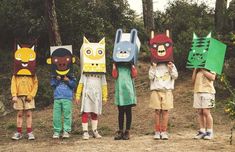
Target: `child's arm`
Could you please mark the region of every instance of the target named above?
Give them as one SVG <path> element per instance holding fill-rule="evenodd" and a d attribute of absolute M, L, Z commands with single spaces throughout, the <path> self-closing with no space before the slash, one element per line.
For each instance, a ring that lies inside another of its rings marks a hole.
<path fill-rule="evenodd" d="M 118 77 L 118 71 L 116 67 L 115 63 L 113 63 L 112 74 L 113 78 L 117 79 Z"/>
<path fill-rule="evenodd" d="M 133 64 L 131 67 L 131 76 L 132 78 L 136 78 L 137 76 L 137 70 Z"/>
<path fill-rule="evenodd" d="M 107 102 L 108 94 L 107 84 L 105 76 L 102 76 L 102 99 L 105 104 Z"/>
<path fill-rule="evenodd" d="M 17 93 L 16 80 L 15 76 L 13 74 L 11 82 L 11 88 L 12 100 L 15 102 L 17 99 Z"/>
<path fill-rule="evenodd" d="M 55 88 L 59 85 L 61 78 L 60 76 L 55 77 L 57 78 L 52 77 L 54 78 L 51 78 L 50 85 L 54 88 Z"/>
<path fill-rule="evenodd" d="M 155 76 L 156 68 L 157 64 L 156 63 L 152 63 L 151 67 L 150 65 L 149 74 L 149 78 L 150 80 L 154 80 Z"/>
<path fill-rule="evenodd" d="M 76 79 L 73 77 L 69 78 L 66 76 L 65 75 L 64 80 L 69 87 L 73 90 L 76 86 Z"/>
<path fill-rule="evenodd" d="M 172 78 L 173 80 L 174 78 L 174 80 L 178 78 L 178 74 L 177 70 L 175 66 L 172 62 L 168 62 L 167 66 L 168 66 L 169 71 Z"/>
<path fill-rule="evenodd" d="M 77 88 L 75 96 L 75 101 L 77 105 L 80 101 L 81 95 L 83 89 L 84 77 L 82 73 L 78 86 L 77 87 Z"/>
<path fill-rule="evenodd" d="M 208 80 L 213 81 L 215 80 L 216 76 L 216 74 L 203 69 L 200 70 L 204 73 L 203 74 Z"/>
<path fill-rule="evenodd" d="M 36 74 L 33 78 L 33 87 L 31 92 L 27 97 L 27 98 L 30 102 L 36 95 L 38 88 L 38 80 Z"/>
<path fill-rule="evenodd" d="M 197 70 L 199 69 L 194 68 L 192 76 L 192 82 L 194 83 L 196 78 Z"/>

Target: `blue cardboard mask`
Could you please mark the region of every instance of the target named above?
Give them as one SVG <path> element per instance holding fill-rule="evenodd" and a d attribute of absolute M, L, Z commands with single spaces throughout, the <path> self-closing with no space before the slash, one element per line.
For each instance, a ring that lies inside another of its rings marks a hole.
<path fill-rule="evenodd" d="M 124 33 L 123 34 L 122 29 L 118 29 L 116 32 L 115 42 L 114 47 L 113 54 L 113 58 L 114 62 L 124 62 L 131 63 L 136 65 L 137 63 L 138 55 L 140 48 L 140 42 L 137 34 L 137 30 L 136 29 L 132 29 L 130 33 Z"/>

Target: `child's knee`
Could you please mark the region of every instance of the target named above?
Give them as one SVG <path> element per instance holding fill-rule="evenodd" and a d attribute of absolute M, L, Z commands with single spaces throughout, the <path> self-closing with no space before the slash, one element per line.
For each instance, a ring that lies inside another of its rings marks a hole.
<path fill-rule="evenodd" d="M 17 116 L 17 117 L 21 118 L 23 115 L 23 111 L 18 111 Z"/>

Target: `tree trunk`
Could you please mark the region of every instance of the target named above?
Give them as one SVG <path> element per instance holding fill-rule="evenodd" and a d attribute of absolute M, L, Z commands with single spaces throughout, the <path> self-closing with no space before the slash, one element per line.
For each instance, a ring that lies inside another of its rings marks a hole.
<path fill-rule="evenodd" d="M 148 33 L 155 28 L 154 24 L 153 9 L 153 1 L 151 0 L 142 0 L 143 10 L 143 14 L 144 26 L 147 32 Z"/>
<path fill-rule="evenodd" d="M 222 33 L 223 33 L 223 30 L 226 25 L 227 20 L 226 19 L 226 14 L 225 16 L 226 10 L 227 0 L 216 0 L 215 13 L 215 28 L 217 32 Z"/>
<path fill-rule="evenodd" d="M 56 11 L 55 0 L 46 0 L 45 3 L 45 8 L 47 21 L 48 25 L 49 35 L 50 44 L 55 46 L 62 45 L 61 37 L 59 31 L 59 27 L 58 25 Z"/>
<path fill-rule="evenodd" d="M 235 31 L 235 0 L 232 0 L 229 5 L 228 11 L 229 19 L 229 27 L 230 31 Z"/>

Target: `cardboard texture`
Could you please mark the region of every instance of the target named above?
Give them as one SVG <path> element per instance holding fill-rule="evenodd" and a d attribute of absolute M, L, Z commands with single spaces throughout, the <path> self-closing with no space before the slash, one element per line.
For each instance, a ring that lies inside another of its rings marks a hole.
<path fill-rule="evenodd" d="M 24 75 L 28 76 L 35 75 L 36 67 L 36 54 L 34 50 L 34 45 L 30 46 L 31 45 L 22 44 L 24 45 L 17 44 L 17 48 L 14 54 L 14 65 L 13 74 L 16 75 Z M 24 47 L 21 47 L 22 46 Z"/>
<path fill-rule="evenodd" d="M 105 38 L 104 38 L 98 43 L 90 43 L 84 36 L 82 46 L 80 50 L 80 54 L 81 70 L 82 73 L 106 73 L 106 65 L 105 48 Z"/>
<path fill-rule="evenodd" d="M 54 46 L 50 47 L 50 58 L 47 59 L 47 63 L 51 65 L 51 72 L 52 76 L 72 76 L 73 74 L 73 63 L 75 63 L 75 58 L 73 56 L 72 49 L 72 45 L 66 45 L 64 46 Z"/>
<path fill-rule="evenodd" d="M 151 56 L 151 62 L 158 63 L 165 62 L 169 62 L 169 61 L 173 62 L 174 61 L 173 56 L 173 42 L 171 38 L 169 36 L 169 32 L 167 29 L 166 34 L 159 34 L 154 36 L 154 32 L 152 30 L 151 37 L 151 38 L 149 42 L 150 46 Z"/>
<path fill-rule="evenodd" d="M 116 32 L 115 42 L 113 52 L 113 61 L 118 63 L 119 62 L 125 62 L 133 64 L 135 64 L 136 66 L 138 58 L 138 54 L 140 50 L 140 45 L 141 45 L 138 37 L 138 33 L 136 29 L 132 29 L 130 33 L 124 33 L 123 34 L 122 29 L 118 29 Z"/>
<path fill-rule="evenodd" d="M 226 45 L 223 43 L 211 37 L 211 33 L 209 33 L 207 37 L 197 37 L 196 34 L 193 34 L 193 37 L 192 46 L 189 52 L 186 68 L 204 68 L 209 70 L 215 72 L 220 75 L 222 72 L 224 61 L 225 54 L 226 50 Z"/>

